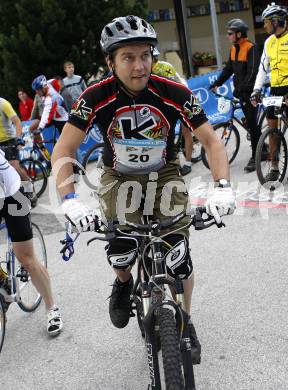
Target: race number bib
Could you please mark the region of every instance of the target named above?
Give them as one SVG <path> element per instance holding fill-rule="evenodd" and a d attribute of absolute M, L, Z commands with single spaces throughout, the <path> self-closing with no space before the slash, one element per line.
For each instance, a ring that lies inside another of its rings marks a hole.
<path fill-rule="evenodd" d="M 154 170 L 158 170 L 164 165 L 165 161 L 165 154 L 166 142 L 162 140 L 126 140 L 114 139 L 114 145 L 116 157 L 116 170 L 125 173 L 136 174 L 140 172 L 144 174 L 144 173 L 148 173 Z"/>

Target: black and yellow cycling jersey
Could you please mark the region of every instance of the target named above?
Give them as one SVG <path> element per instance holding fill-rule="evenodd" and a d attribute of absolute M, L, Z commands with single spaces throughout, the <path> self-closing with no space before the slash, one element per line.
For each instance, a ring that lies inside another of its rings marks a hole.
<path fill-rule="evenodd" d="M 270 81 L 271 87 L 281 87 L 288 86 L 288 31 L 278 37 L 274 34 L 269 37 L 265 42 L 259 70 L 255 84 L 254 89 L 260 89 L 264 83 L 268 73 L 270 73 Z"/>

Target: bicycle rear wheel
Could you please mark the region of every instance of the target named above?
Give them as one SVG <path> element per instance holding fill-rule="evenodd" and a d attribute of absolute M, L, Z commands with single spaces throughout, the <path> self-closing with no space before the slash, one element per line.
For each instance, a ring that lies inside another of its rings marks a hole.
<path fill-rule="evenodd" d="M 176 323 L 173 311 L 162 306 L 159 310 L 159 318 L 160 336 L 162 352 L 162 356 L 166 389 L 167 390 L 184 390 L 184 383 L 183 374 L 181 366 L 180 342 L 179 337 L 177 332 Z"/>
<path fill-rule="evenodd" d="M 287 144 L 284 136 L 282 132 L 277 129 L 268 129 L 264 132 L 263 132 L 258 142 L 256 153 L 256 170 L 259 181 L 262 185 L 268 182 L 272 182 L 267 177 L 273 166 L 278 165 L 279 172 L 278 179 L 274 181 L 276 185 L 277 182 L 281 183 L 285 176 L 287 168 Z M 274 184 L 270 187 L 275 189 Z M 264 160 L 263 156 L 267 156 Z"/>
<path fill-rule="evenodd" d="M 88 150 L 84 158 L 82 163 L 84 170 L 83 180 L 87 185 L 90 189 L 97 190 L 100 182 L 100 179 L 103 167 L 104 166 L 102 157 L 103 155 L 103 151 L 104 143 L 96 144 Z"/>
<path fill-rule="evenodd" d="M 31 278 L 29 274 L 19 262 L 15 259 L 16 263 L 15 265 L 16 275 L 19 280 L 20 300 L 18 304 L 21 309 L 26 312 L 31 312 L 35 311 L 40 304 L 42 298 L 41 296 L 33 284 Z M 36 224 L 32 222 L 34 252 L 38 261 L 47 269 L 47 256 L 45 244 L 43 236 L 40 230 Z"/>
<path fill-rule="evenodd" d="M 38 198 L 43 194 L 47 186 L 48 182 L 48 177 L 46 169 L 40 161 L 31 159 L 27 158 L 29 159 L 24 159 L 20 161 L 20 164 L 32 181 L 34 188 Z"/>
<path fill-rule="evenodd" d="M 227 122 L 225 123 L 221 123 L 214 126 L 214 130 L 219 138 L 224 144 L 228 157 L 229 165 L 233 162 L 237 155 L 239 150 L 240 144 L 240 137 L 238 129 L 232 124 Z M 201 155 L 203 163 L 206 167 L 210 170 L 207 155 L 203 146 L 201 149 Z"/>
<path fill-rule="evenodd" d="M 4 341 L 5 335 L 6 320 L 6 316 L 4 307 L 4 303 L 3 298 L 0 294 L 0 354 L 1 352 Z"/>

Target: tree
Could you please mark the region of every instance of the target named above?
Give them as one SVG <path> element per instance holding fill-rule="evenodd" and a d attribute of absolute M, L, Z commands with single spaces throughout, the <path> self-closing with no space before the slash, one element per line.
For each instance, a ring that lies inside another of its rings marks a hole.
<path fill-rule="evenodd" d="M 85 75 L 93 66 L 103 64 L 104 60 L 99 45 L 100 36 L 103 26 L 115 17 L 135 14 L 145 18 L 147 14 L 147 0 L 32 0 L 1 0 L 0 5 L 0 79 L 1 95 L 15 104 L 17 100 L 16 93 L 18 87 L 24 87 L 29 93 L 31 89 L 31 80 L 39 74 L 44 74 L 49 78 L 58 74 L 63 75 L 63 61 L 69 59 L 74 62 L 77 74 Z"/>

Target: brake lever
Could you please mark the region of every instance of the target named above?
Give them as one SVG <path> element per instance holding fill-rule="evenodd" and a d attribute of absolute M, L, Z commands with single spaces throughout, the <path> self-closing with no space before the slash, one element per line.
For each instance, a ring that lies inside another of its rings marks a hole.
<path fill-rule="evenodd" d="M 213 225 L 217 225 L 218 228 L 227 227 L 221 219 L 221 223 L 218 224 L 214 218 L 214 217 L 208 214 L 207 214 L 206 210 L 202 209 L 198 210 L 198 208 L 195 215 L 194 214 L 194 219 L 193 223 L 195 230 L 202 230 L 208 228 Z M 208 216 L 204 218 L 203 219 L 202 215 L 205 214 Z"/>
<path fill-rule="evenodd" d="M 69 261 L 72 256 L 73 256 L 74 252 L 74 243 L 77 239 L 80 234 L 78 232 L 74 240 L 71 236 L 70 236 L 68 232 L 66 232 L 66 237 L 64 240 L 60 240 L 60 242 L 63 246 L 63 247 L 60 251 L 60 252 L 62 255 L 62 259 L 65 261 Z"/>
<path fill-rule="evenodd" d="M 87 246 L 89 246 L 92 242 L 97 240 L 104 241 L 108 241 L 114 239 L 116 236 L 115 232 L 108 232 L 107 234 L 106 232 L 104 237 L 99 237 L 101 236 L 94 237 L 88 240 L 87 242 Z"/>

